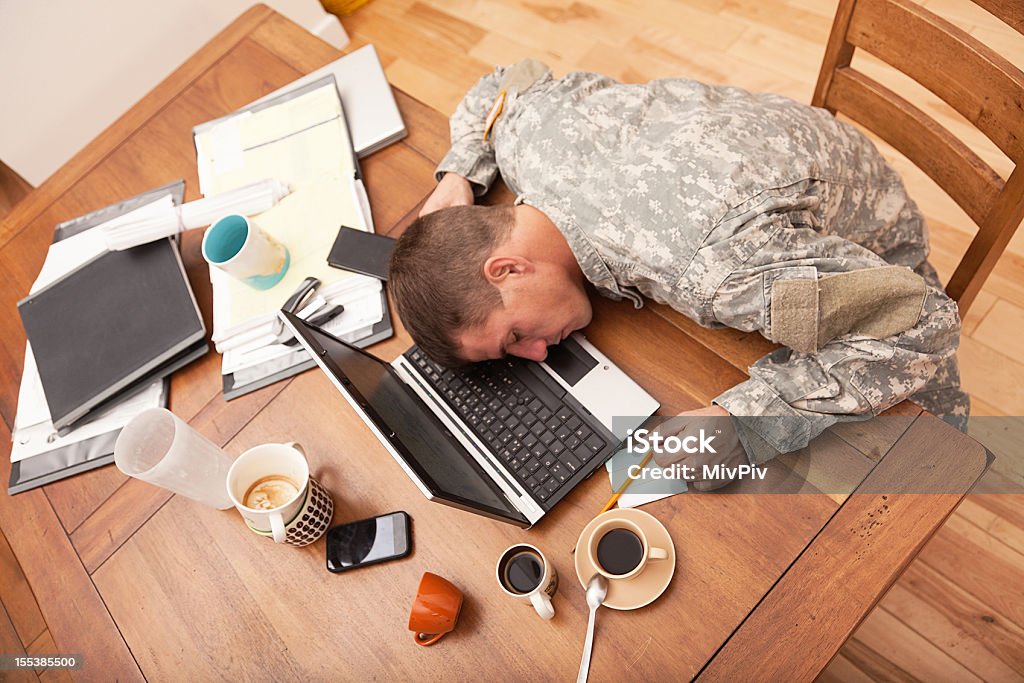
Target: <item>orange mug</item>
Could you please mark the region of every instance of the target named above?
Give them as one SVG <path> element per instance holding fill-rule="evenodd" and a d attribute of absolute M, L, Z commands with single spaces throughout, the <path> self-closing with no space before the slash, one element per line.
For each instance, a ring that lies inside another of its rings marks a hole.
<path fill-rule="evenodd" d="M 432 645 L 454 629 L 463 603 L 463 594 L 458 588 L 444 578 L 426 571 L 422 576 L 410 614 L 408 628 L 414 632 L 414 638 L 417 645 L 427 646 Z"/>

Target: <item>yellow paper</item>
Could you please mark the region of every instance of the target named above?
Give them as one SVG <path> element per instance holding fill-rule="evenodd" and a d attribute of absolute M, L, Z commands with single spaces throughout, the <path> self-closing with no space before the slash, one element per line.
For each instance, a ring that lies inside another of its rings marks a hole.
<path fill-rule="evenodd" d="M 214 290 L 214 342 L 221 341 L 237 333 L 270 320 L 305 277 L 317 277 L 326 286 L 351 275 L 327 265 L 326 259 L 340 225 L 368 229 L 352 193 L 356 167 L 340 100 L 333 82 L 309 92 L 255 112 L 249 111 L 230 117 L 198 135 L 196 141 L 204 193 L 211 196 L 266 178 L 277 178 L 289 184 L 292 193 L 266 212 L 251 218 L 264 230 L 289 249 L 290 267 L 280 282 L 268 290 L 256 290 L 213 267 L 210 274 Z"/>
<path fill-rule="evenodd" d="M 337 91 L 333 83 L 258 112 L 244 112 L 228 119 L 199 134 L 196 141 L 200 167 L 209 169 L 210 173 L 200 173 L 204 178 L 203 194 L 211 196 L 269 177 L 281 179 L 294 189 L 314 184 L 326 176 L 338 175 L 352 177 L 355 171 L 351 144 Z"/>
<path fill-rule="evenodd" d="M 324 286 L 353 275 L 329 266 L 326 259 L 341 225 L 366 229 L 353 200 L 351 179 L 333 175 L 298 189 L 267 211 L 253 218 L 261 228 L 288 248 L 291 261 L 288 271 L 279 283 L 267 290 L 257 290 L 215 268 L 211 268 L 211 278 L 218 298 L 222 290 L 227 296 L 215 299 L 215 339 L 238 325 L 257 317 L 272 317 L 303 279 L 310 276 L 317 277 Z"/>

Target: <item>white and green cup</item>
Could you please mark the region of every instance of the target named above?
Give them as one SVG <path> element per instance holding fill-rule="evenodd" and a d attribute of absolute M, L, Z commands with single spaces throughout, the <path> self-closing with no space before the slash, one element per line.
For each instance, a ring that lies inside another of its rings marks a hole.
<path fill-rule="evenodd" d="M 219 219 L 206 230 L 202 244 L 202 255 L 207 262 L 256 289 L 263 290 L 273 287 L 285 276 L 290 263 L 290 255 L 288 249 L 260 228 L 253 220 L 239 214 L 232 214 Z"/>

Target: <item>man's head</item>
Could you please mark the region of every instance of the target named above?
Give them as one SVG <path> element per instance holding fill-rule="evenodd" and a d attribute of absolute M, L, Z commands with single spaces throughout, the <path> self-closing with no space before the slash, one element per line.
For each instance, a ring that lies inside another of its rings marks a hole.
<path fill-rule="evenodd" d="M 565 240 L 544 214 L 529 206 L 455 206 L 422 216 L 410 226 L 398 242 L 392 256 L 389 281 L 400 317 L 417 344 L 436 361 L 449 366 L 512 354 L 539 361 L 546 356 L 546 347 L 589 323 L 592 311 L 582 284 L 582 274 Z"/>

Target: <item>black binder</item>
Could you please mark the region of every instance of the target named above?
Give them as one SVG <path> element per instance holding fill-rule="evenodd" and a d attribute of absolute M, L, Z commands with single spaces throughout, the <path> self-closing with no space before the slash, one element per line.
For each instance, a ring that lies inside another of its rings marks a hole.
<path fill-rule="evenodd" d="M 18 303 L 19 313 L 34 354 L 53 423 L 57 429 L 64 429 L 131 386 L 163 377 L 206 352 L 205 329 L 174 240 L 169 238 L 117 252 L 106 252 Z M 117 213 L 110 211 L 95 222 L 107 220 Z"/>

